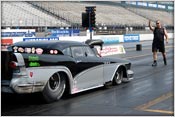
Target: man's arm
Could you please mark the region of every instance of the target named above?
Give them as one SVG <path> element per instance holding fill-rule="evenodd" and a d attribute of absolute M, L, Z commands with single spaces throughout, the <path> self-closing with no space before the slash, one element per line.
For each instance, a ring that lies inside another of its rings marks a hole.
<path fill-rule="evenodd" d="M 151 24 L 151 20 L 149 20 L 149 27 L 151 31 L 154 31 L 154 29 L 152 25 Z"/>
<path fill-rule="evenodd" d="M 166 40 L 166 43 L 168 43 L 168 34 L 165 28 L 164 27 L 164 32 Z"/>

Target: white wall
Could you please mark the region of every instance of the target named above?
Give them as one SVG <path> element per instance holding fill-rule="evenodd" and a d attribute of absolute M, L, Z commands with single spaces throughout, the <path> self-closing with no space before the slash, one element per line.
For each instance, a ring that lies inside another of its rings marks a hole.
<path fill-rule="evenodd" d="M 115 39 L 119 39 L 119 42 L 124 42 L 123 37 L 123 35 L 96 35 L 92 37 L 94 38 L 92 39 L 98 39 L 105 40 L 109 39 L 110 40 Z M 89 35 L 87 36 L 82 36 L 68 37 L 59 37 L 59 40 L 63 40 L 74 41 L 85 42 L 88 38 L 89 40 Z M 153 34 L 140 34 L 140 41 L 153 40 Z M 175 38 L 174 37 L 174 33 L 168 33 L 168 35 L 169 39 Z"/>
<path fill-rule="evenodd" d="M 153 34 L 140 34 L 140 41 L 151 40 L 153 40 Z M 168 33 L 168 35 L 169 39 L 175 38 L 174 37 L 174 33 Z"/>
<path fill-rule="evenodd" d="M 122 35 L 95 35 L 91 38 L 96 39 L 100 39 L 104 41 L 106 43 L 119 43 L 124 42 L 124 38 L 123 40 L 124 36 Z M 89 40 L 90 36 L 88 32 L 87 31 L 87 36 L 81 36 L 65 37 L 59 37 L 59 40 L 63 40 L 74 41 L 85 42 L 88 38 Z M 26 32 L 24 33 L 28 34 L 32 32 L 36 33 L 35 32 L 35 30 L 33 29 L 15 29 L 7 30 L 9 29 L 4 29 L 3 28 L 2 33 L 5 32 L 14 32 L 14 34 L 17 33 Z M 140 41 L 151 40 L 153 40 L 153 34 L 140 34 Z M 31 37 L 25 37 L 27 36 L 23 35 L 20 37 L 1 37 L 1 39 L 5 39 L 8 38 L 13 39 L 13 43 L 20 41 L 23 41 L 23 38 L 29 38 Z M 174 37 L 174 33 L 168 33 L 169 39 L 175 38 Z M 36 38 L 35 37 L 35 34 L 34 36 L 33 34 L 31 38 Z"/>

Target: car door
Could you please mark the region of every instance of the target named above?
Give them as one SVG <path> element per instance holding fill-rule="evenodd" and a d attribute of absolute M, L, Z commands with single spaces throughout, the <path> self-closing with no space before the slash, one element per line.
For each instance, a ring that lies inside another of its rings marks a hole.
<path fill-rule="evenodd" d="M 89 46 L 73 46 L 75 47 L 71 47 L 72 55 L 76 62 L 75 68 L 77 72 L 76 76 L 74 77 L 75 85 L 78 90 L 85 90 L 91 88 L 97 87 L 103 85 L 103 64 L 91 49 Z"/>

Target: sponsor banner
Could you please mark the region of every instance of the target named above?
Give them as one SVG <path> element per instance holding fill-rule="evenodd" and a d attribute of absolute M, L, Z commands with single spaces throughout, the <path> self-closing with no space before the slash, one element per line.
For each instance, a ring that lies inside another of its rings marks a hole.
<path fill-rule="evenodd" d="M 163 9 L 167 8 L 165 7 L 167 6 L 163 5 L 158 4 L 158 8 Z"/>
<path fill-rule="evenodd" d="M 162 5 L 164 4 L 151 3 L 147 2 L 143 2 L 137 1 L 138 2 L 132 1 L 128 1 L 126 2 L 122 2 L 124 3 L 136 6 L 144 7 L 153 8 L 160 9 L 173 10 L 174 8 L 172 3 L 172 5 L 170 4 L 166 4 Z"/>
<path fill-rule="evenodd" d="M 12 45 L 13 43 L 13 39 L 1 39 L 1 45 Z"/>
<path fill-rule="evenodd" d="M 134 1 L 127 1 L 124 3 L 129 4 L 135 5 L 138 4 Z"/>
<path fill-rule="evenodd" d="M 108 44 L 119 43 L 119 37 L 115 36 L 117 37 L 101 37 L 101 40 L 105 43 L 103 44 Z"/>
<path fill-rule="evenodd" d="M 139 6 L 143 6 L 147 7 L 147 5 L 148 7 L 147 2 L 137 2 L 138 7 Z"/>
<path fill-rule="evenodd" d="M 55 40 L 59 40 L 59 38 L 57 37 L 50 37 L 46 38 L 23 38 L 23 41 L 48 41 Z"/>
<path fill-rule="evenodd" d="M 168 6 L 169 11 L 170 10 L 173 10 L 175 8 L 172 6 Z"/>
<path fill-rule="evenodd" d="M 6 51 L 8 47 L 12 45 L 13 43 L 13 39 L 1 39 L 1 49 L 2 51 Z"/>
<path fill-rule="evenodd" d="M 101 56 L 106 56 L 118 54 L 125 54 L 126 53 L 124 48 L 123 45 L 110 45 L 108 46 L 103 46 L 103 48 L 104 49 L 100 50 L 100 47 L 96 47 L 98 52 Z"/>
<path fill-rule="evenodd" d="M 131 4 L 136 5 L 136 2 L 131 2 Z"/>
<path fill-rule="evenodd" d="M 129 1 L 131 2 L 125 2 L 129 4 L 135 5 L 138 4 L 134 1 Z"/>
<path fill-rule="evenodd" d="M 124 36 L 124 42 L 139 42 L 140 40 L 140 35 L 138 34 L 127 34 L 125 35 Z"/>
<path fill-rule="evenodd" d="M 148 3 L 149 8 L 150 7 L 157 8 L 157 4 Z"/>
<path fill-rule="evenodd" d="M 2 29 L 1 32 L 2 30 L 1 35 L 2 39 L 11 38 L 13 39 L 13 43 L 20 42 L 18 41 L 23 41 L 23 38 L 35 38 L 36 33 L 35 35 L 35 29 Z"/>
<path fill-rule="evenodd" d="M 35 37 L 35 30 L 33 29 L 4 29 L 3 31 L 2 29 L 1 36 L 2 37 Z"/>
<path fill-rule="evenodd" d="M 51 29 L 53 30 L 48 30 L 47 35 L 49 37 L 61 37 L 74 36 L 79 36 L 80 34 L 80 30 L 78 29 Z"/>

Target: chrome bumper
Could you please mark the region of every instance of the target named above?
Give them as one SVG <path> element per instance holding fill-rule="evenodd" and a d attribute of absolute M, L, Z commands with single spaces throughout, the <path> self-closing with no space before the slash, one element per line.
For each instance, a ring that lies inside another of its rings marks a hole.
<path fill-rule="evenodd" d="M 21 94 L 28 93 L 40 92 L 42 91 L 44 87 L 44 83 L 39 82 L 37 83 L 36 83 L 32 80 L 28 78 L 13 78 L 11 81 L 7 80 L 2 80 L 1 85 L 1 92 L 8 93 L 17 93 Z"/>
<path fill-rule="evenodd" d="M 134 72 L 131 70 L 127 70 L 127 78 L 123 78 L 123 82 L 128 82 L 132 80 L 133 80 Z"/>

